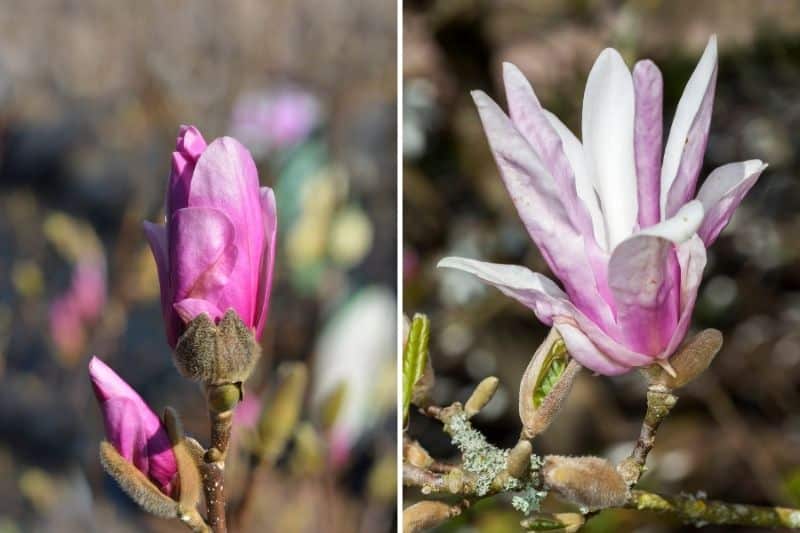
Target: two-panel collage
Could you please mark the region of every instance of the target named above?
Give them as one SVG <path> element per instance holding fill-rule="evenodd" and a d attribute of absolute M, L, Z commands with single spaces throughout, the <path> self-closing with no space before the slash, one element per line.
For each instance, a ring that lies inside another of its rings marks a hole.
<path fill-rule="evenodd" d="M 800 530 L 800 1 L 790 0 L 0 0 L 0 533 L 528 533 L 746 533 Z"/>

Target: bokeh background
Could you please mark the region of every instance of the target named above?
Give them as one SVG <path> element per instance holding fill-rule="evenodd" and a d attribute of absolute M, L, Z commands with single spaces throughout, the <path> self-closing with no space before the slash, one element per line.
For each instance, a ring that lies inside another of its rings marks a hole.
<path fill-rule="evenodd" d="M 158 413 L 169 404 L 181 411 L 188 432 L 207 444 L 208 427 L 200 388 L 177 376 L 162 327 L 155 266 L 141 229 L 142 220 L 162 221 L 163 195 L 179 124 L 195 123 L 209 140 L 225 134 L 236 136 L 250 148 L 257 161 L 262 183 L 276 189 L 280 216 L 277 266 L 262 362 L 246 387 L 250 409 L 236 422 L 243 435 L 231 460 L 227 493 L 233 508 L 240 498 L 247 468 L 247 431 L 259 414 L 259 398 L 273 390 L 277 367 L 286 360 L 309 363 L 310 386 L 305 398 L 301 441 L 292 441 L 274 466 L 257 471 L 249 513 L 238 521 L 237 531 L 390 531 L 395 527 L 395 502 L 396 162 L 396 3 L 390 0 L 272 0 L 108 2 L 104 0 L 4 0 L 0 2 L 0 490 L 0 532 L 39 531 L 176 531 L 182 525 L 149 517 L 137 509 L 102 471 L 97 456 L 104 428 L 85 371 L 90 354 L 97 354 L 138 390 Z M 336 392 L 343 399 L 336 419 L 320 417 L 321 405 Z M 366 315 L 372 327 L 360 329 Z"/>
<path fill-rule="evenodd" d="M 466 275 L 434 268 L 442 256 L 458 255 L 505 263 L 518 263 L 547 274 L 547 268 L 522 226 L 499 177 L 468 91 L 482 88 L 505 106 L 500 76 L 501 62 L 512 61 L 527 74 L 544 106 L 559 115 L 573 131 L 580 131 L 580 110 L 585 81 L 594 59 L 607 45 L 617 47 L 629 63 L 648 56 L 661 67 L 665 81 L 665 116 L 667 128 L 684 86 L 712 32 L 719 34 L 719 75 L 708 149 L 701 178 L 723 163 L 760 157 L 770 165 L 710 253 L 694 319 L 694 329 L 713 327 L 723 330 L 726 343 L 708 373 L 680 393 L 680 402 L 660 430 L 642 485 L 655 491 L 699 493 L 734 502 L 800 506 L 800 242 L 800 4 L 792 0 L 753 2 L 742 0 L 650 0 L 430 1 L 408 0 L 404 12 L 404 311 L 428 313 L 432 321 L 432 355 L 437 375 L 435 402 L 464 401 L 473 387 L 487 375 L 498 375 L 502 389 L 476 421 L 494 443 L 511 447 L 518 437 L 517 390 L 525 365 L 546 332 L 528 309 Z M 629 452 L 643 416 L 645 383 L 637 373 L 612 379 L 583 374 L 558 420 L 534 444 L 539 453 L 598 454 L 618 461 Z M 519 532 L 519 517 L 501 497 L 480 502 L 439 531 Z M 586 532 L 672 532 L 692 529 L 660 516 L 609 510 L 590 520 Z M 408 431 L 439 458 L 455 458 L 455 453 L 438 425 L 413 412 Z M 420 496 L 408 491 L 406 506 Z"/>

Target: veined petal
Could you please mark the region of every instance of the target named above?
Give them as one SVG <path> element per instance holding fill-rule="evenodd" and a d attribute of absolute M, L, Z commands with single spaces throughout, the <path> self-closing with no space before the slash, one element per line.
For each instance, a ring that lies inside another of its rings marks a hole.
<path fill-rule="evenodd" d="M 507 189 L 528 232 L 553 272 L 562 282 L 576 305 L 599 323 L 607 324 L 613 322 L 613 317 L 605 301 L 598 293 L 594 276 L 586 254 L 584 237 L 572 224 L 561 201 L 553 179 L 534 151 L 495 102 L 483 93 L 476 90 L 473 94 L 494 156 Z"/>
<path fill-rule="evenodd" d="M 562 138 L 548 119 L 535 94 L 531 85 L 519 69 L 510 63 L 503 63 L 503 71 L 510 118 L 514 125 L 534 150 L 555 181 L 559 195 L 564 206 L 568 207 L 567 214 L 573 226 L 586 236 L 594 236 L 592 221 L 586 207 L 578 201 L 579 194 L 576 190 L 577 186 L 575 173 L 562 145 Z"/>
<path fill-rule="evenodd" d="M 560 119 L 550 112 L 544 109 L 545 115 L 561 140 L 564 152 L 574 173 L 575 185 L 577 194 L 589 213 L 592 224 L 593 234 L 598 245 L 602 249 L 607 250 L 607 241 L 605 229 L 605 223 L 593 182 L 591 173 L 587 167 L 583 147 L 579 140 Z"/>
<path fill-rule="evenodd" d="M 690 325 L 693 311 L 696 301 L 698 289 L 702 279 L 702 275 L 707 261 L 706 248 L 701 238 L 697 235 L 693 235 L 689 240 L 677 246 L 677 257 L 681 274 L 680 317 L 672 337 L 667 347 L 659 357 L 663 359 L 672 356 L 684 338 Z"/>
<path fill-rule="evenodd" d="M 717 43 L 716 36 L 711 36 L 704 52 L 685 88 L 677 107 L 670 131 L 665 150 L 661 176 L 661 212 L 662 220 L 671 216 L 694 194 L 698 175 L 701 168 L 707 143 L 717 74 Z"/>
<path fill-rule="evenodd" d="M 439 261 L 437 267 L 444 268 L 452 268 L 475 275 L 484 281 L 493 285 L 506 295 L 511 297 L 533 310 L 539 320 L 546 325 L 552 325 L 553 317 L 559 315 L 572 316 L 567 294 L 551 280 L 545 276 L 518 265 L 495 264 L 461 257 L 446 257 Z"/>
<path fill-rule="evenodd" d="M 212 142 L 200 156 L 195 169 L 189 194 L 189 206 L 215 208 L 227 216 L 235 229 L 235 242 L 238 253 L 237 265 L 230 275 L 231 280 L 221 297 L 220 307 L 226 309 L 230 307 L 235 309 L 246 325 L 253 327 L 256 313 L 256 300 L 264 241 L 264 228 L 260 198 L 258 174 L 253 160 L 246 148 L 233 138 L 223 137 Z"/>
<path fill-rule="evenodd" d="M 259 278 L 259 290 L 257 299 L 256 338 L 260 339 L 268 315 L 273 277 L 273 272 L 276 250 L 278 217 L 274 191 L 268 187 L 262 187 L 260 191 L 264 230 L 264 249 L 262 255 L 261 271 Z"/>
<path fill-rule="evenodd" d="M 230 275 L 237 261 L 237 249 L 234 243 L 235 231 L 233 224 L 223 212 L 217 209 L 205 207 L 189 207 L 178 211 L 173 215 L 169 225 L 171 301 L 175 302 L 188 298 L 198 298 L 216 301 L 220 292 L 228 283 Z"/>
<path fill-rule="evenodd" d="M 620 243 L 615 249 L 609 261 L 609 285 L 616 303 L 617 319 L 626 345 L 637 352 L 656 356 L 660 354 L 670 340 L 678 319 L 678 298 L 670 298 L 671 294 L 677 296 L 680 279 L 680 270 L 669 268 L 674 245 L 671 241 L 659 236 L 645 235 L 640 233 Z"/>
<path fill-rule="evenodd" d="M 592 170 L 606 224 L 606 231 L 610 250 L 632 233 L 637 221 L 637 192 L 634 150 L 634 90 L 631 74 L 618 52 L 612 49 L 606 49 L 600 54 L 589 75 L 584 93 L 582 124 L 584 149 L 589 166 Z"/>
<path fill-rule="evenodd" d="M 533 310 L 539 320 L 548 326 L 552 324 L 557 316 L 561 322 L 573 323 L 605 354 L 617 364 L 630 367 L 646 365 L 652 363 L 652 356 L 638 353 L 624 346 L 611 337 L 621 335 L 612 325 L 605 325 L 613 331 L 606 332 L 571 301 L 567 299 L 567 295 L 551 280 L 522 266 L 489 263 L 460 257 L 449 257 L 440 261 L 438 266 L 458 269 L 476 276 Z"/>
<path fill-rule="evenodd" d="M 634 142 L 637 179 L 638 209 L 638 221 L 641 229 L 660 222 L 660 181 L 662 150 L 663 79 L 659 68 L 650 60 L 636 62 L 633 72 L 633 79 L 635 95 L 635 109 Z"/>
<path fill-rule="evenodd" d="M 176 316 L 171 306 L 170 295 L 169 259 L 167 245 L 167 231 L 164 226 L 155 224 L 145 221 L 143 224 L 146 237 L 148 241 L 156 263 L 159 281 L 161 305 L 163 318 L 165 325 L 166 334 L 169 344 L 174 347 L 178 337 L 180 325 Z"/>
<path fill-rule="evenodd" d="M 569 323 L 557 321 L 553 324 L 564 341 L 570 356 L 576 360 L 583 366 L 601 375 L 612 376 L 623 374 L 631 370 L 630 367 L 617 363 L 599 350 L 584 333 Z"/>
<path fill-rule="evenodd" d="M 702 185 L 696 198 L 704 205 L 705 217 L 699 229 L 698 233 L 707 247 L 711 246 L 721 232 L 728 223 L 734 212 L 745 196 L 756 182 L 767 165 L 758 160 L 733 163 L 722 166 L 713 171 Z"/>
<path fill-rule="evenodd" d="M 214 303 L 198 298 L 185 298 L 173 304 L 174 309 L 183 322 L 187 323 L 203 313 L 207 314 L 211 321 L 217 323 L 222 317 L 224 312 L 217 307 Z"/>
<path fill-rule="evenodd" d="M 661 237 L 678 244 L 686 241 L 696 233 L 703 221 L 704 211 L 702 203 L 696 200 L 694 200 L 684 205 L 673 217 L 660 223 L 642 230 L 638 235 L 647 235 Z"/>

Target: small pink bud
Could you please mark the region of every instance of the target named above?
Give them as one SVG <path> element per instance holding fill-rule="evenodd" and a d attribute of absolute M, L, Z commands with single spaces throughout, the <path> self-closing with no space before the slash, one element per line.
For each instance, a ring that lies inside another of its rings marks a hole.
<path fill-rule="evenodd" d="M 120 455 L 143 473 L 167 495 L 171 495 L 176 485 L 177 477 L 177 464 L 168 435 L 160 419 L 134 390 L 108 366 L 96 357 L 92 357 L 89 366 L 89 374 L 97 400 L 103 415 L 107 438 Z"/>

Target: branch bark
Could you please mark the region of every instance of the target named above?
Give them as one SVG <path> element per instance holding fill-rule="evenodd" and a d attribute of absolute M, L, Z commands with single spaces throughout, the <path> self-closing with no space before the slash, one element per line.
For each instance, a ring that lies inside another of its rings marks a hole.
<path fill-rule="evenodd" d="M 225 458 L 230 437 L 233 411 L 232 410 L 217 414 L 213 409 L 209 409 L 211 424 L 211 445 L 204 455 L 204 462 L 201 468 L 201 473 L 206 503 L 208 522 L 214 533 L 227 533 L 226 512 L 226 500 L 224 488 L 224 478 Z"/>

